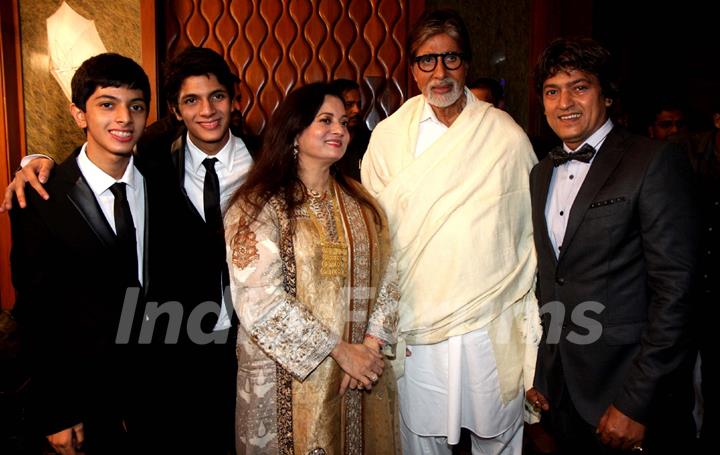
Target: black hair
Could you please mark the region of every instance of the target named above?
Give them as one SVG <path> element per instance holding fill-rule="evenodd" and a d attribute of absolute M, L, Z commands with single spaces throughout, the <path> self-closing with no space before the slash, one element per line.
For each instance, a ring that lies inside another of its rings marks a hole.
<path fill-rule="evenodd" d="M 188 77 L 197 76 L 207 76 L 214 75 L 220 84 L 225 87 L 231 100 L 235 98 L 235 86 L 240 80 L 231 70 L 224 58 L 216 52 L 210 49 L 191 46 L 185 49 L 168 63 L 165 69 L 164 92 L 170 106 L 174 111 L 178 106 L 178 98 L 183 83 Z"/>
<path fill-rule="evenodd" d="M 145 103 L 149 104 L 151 95 L 149 79 L 141 66 L 131 59 L 115 53 L 104 53 L 92 57 L 84 61 L 76 71 L 71 82 L 71 99 L 73 104 L 83 111 L 86 111 L 86 102 L 98 88 L 109 87 L 125 87 L 142 91 Z"/>
<path fill-rule="evenodd" d="M 538 94 L 542 97 L 543 87 L 546 80 L 554 76 L 560 71 L 579 70 L 596 76 L 600 84 L 603 96 L 608 99 L 614 99 L 618 96 L 619 92 L 615 74 L 615 68 L 609 51 L 595 41 L 589 38 L 557 38 L 543 52 L 539 59 L 535 69 L 535 88 Z"/>
<path fill-rule="evenodd" d="M 676 99 L 660 99 L 650 105 L 647 116 L 647 122 L 650 126 L 654 124 L 658 115 L 663 112 L 680 112 L 686 119 L 688 116 L 688 110 L 683 101 Z"/>
<path fill-rule="evenodd" d="M 358 83 L 352 80 L 340 78 L 341 79 L 336 79 L 330 82 L 331 87 L 338 93 L 342 94 L 350 90 L 360 90 L 360 87 Z"/>

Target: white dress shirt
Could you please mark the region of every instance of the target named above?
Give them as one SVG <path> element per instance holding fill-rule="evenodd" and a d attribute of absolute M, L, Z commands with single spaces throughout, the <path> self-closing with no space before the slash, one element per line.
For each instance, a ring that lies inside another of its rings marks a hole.
<path fill-rule="evenodd" d="M 134 166 L 134 160 L 132 155 L 121 179 L 117 180 L 103 171 L 90 160 L 86 152 L 87 144 L 85 142 L 77 158 L 77 162 L 79 169 L 92 191 L 104 215 L 112 229 L 116 233 L 114 213 L 114 196 L 109 187 L 118 182 L 125 183 L 128 202 L 135 227 L 138 267 L 138 280 L 143 285 L 143 267 L 145 223 L 145 198 L 144 179 L 142 175 Z"/>
<path fill-rule="evenodd" d="M 415 152 L 415 159 L 420 156 L 450 128 L 438 120 L 430 104 L 426 102 L 420 119 L 417 142 Z"/>
<path fill-rule="evenodd" d="M 202 163 L 205 158 L 217 158 L 215 165 L 220 187 L 220 202 L 223 215 L 226 213 L 230 200 L 237 189 L 244 181 L 253 162 L 252 158 L 244 142 L 239 138 L 231 134 L 229 140 L 217 154 L 209 155 L 204 152 L 192 142 L 188 134 L 186 138 L 184 188 L 188 197 L 202 218 L 205 218 L 203 190 L 206 170 Z M 223 292 L 223 303 L 219 317 L 214 329 L 216 331 L 226 329 L 232 325 L 225 306 L 225 297 Z"/>
<path fill-rule="evenodd" d="M 566 230 L 571 208 L 592 164 L 607 136 L 613 127 L 613 122 L 609 119 L 575 150 L 579 150 L 586 143 L 594 147 L 596 152 L 590 162 L 586 163 L 575 160 L 569 161 L 555 168 L 550 182 L 546 204 L 545 215 L 548 228 L 548 233 L 557 258 L 559 256 Z M 569 153 L 573 152 L 563 143 L 563 148 Z"/>

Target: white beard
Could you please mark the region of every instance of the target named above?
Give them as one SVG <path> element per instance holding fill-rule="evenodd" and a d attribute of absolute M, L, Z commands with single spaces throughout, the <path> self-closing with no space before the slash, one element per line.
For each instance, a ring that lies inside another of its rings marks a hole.
<path fill-rule="evenodd" d="M 429 104 L 438 108 L 445 108 L 452 105 L 460 98 L 463 93 L 463 87 L 454 80 L 455 79 L 447 78 L 433 84 L 428 84 L 425 95 L 426 99 Z M 432 87 L 439 85 L 446 85 L 451 83 L 452 88 L 449 93 L 441 95 L 434 94 L 432 91 Z"/>

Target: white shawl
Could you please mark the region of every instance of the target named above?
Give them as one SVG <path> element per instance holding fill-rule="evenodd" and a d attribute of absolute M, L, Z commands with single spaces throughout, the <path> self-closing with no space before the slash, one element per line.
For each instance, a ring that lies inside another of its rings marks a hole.
<path fill-rule="evenodd" d="M 419 125 L 425 102 L 422 95 L 410 99 L 395 113 L 377 125 L 373 132 L 362 166 L 362 181 L 386 211 L 400 275 L 400 335 L 409 344 L 431 344 L 487 326 L 493 339 L 503 398 L 513 398 L 522 379 L 525 360 L 532 357 L 532 364 L 525 368 L 525 380 L 532 384 L 533 353 L 539 337 L 539 316 L 534 292 L 536 259 L 533 242 L 528 172 L 537 161 L 527 136 L 508 114 L 474 98 L 468 91 L 466 107 L 446 132 L 418 158 L 414 155 Z"/>

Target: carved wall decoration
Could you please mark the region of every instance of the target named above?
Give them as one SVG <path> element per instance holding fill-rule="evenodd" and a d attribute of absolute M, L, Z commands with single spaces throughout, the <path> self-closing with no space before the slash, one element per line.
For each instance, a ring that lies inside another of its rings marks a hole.
<path fill-rule="evenodd" d="M 414 85 L 407 64 L 405 42 L 410 26 L 422 11 L 424 3 L 410 0 L 340 0 L 336 1 L 298 0 L 287 1 L 273 0 L 176 0 L 164 2 L 157 17 L 164 18 L 164 32 L 158 32 L 158 38 L 164 41 L 165 49 L 159 49 L 160 58 L 171 58 L 190 45 L 212 48 L 222 54 L 241 79 L 239 91 L 241 109 L 249 132 L 255 134 L 261 132 L 276 107 L 286 94 L 294 88 L 311 82 L 344 78 L 358 81 L 361 86 L 366 121 L 372 128 L 380 120 L 396 110 L 408 97 Z"/>

